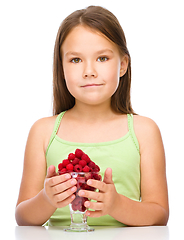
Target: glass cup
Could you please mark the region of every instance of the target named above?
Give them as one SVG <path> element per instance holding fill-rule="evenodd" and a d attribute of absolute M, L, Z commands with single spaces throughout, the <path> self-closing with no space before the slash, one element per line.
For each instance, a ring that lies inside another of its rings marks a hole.
<path fill-rule="evenodd" d="M 85 213 L 87 209 L 86 208 L 84 205 L 85 201 L 91 200 L 89 199 L 84 197 L 80 197 L 78 194 L 78 191 L 82 189 L 83 190 L 96 191 L 96 189 L 87 185 L 87 183 L 86 183 L 88 179 L 95 179 L 101 181 L 101 176 L 99 172 L 70 172 L 71 177 L 76 179 L 77 181 L 77 190 L 75 194 L 76 196 L 74 200 L 69 204 L 69 206 L 71 217 L 71 224 L 69 227 L 69 228 L 64 229 L 65 231 L 72 232 L 87 232 L 94 231 L 94 228 L 89 227 L 87 223 L 87 217 Z M 59 174 L 63 174 L 61 173 L 59 172 Z"/>

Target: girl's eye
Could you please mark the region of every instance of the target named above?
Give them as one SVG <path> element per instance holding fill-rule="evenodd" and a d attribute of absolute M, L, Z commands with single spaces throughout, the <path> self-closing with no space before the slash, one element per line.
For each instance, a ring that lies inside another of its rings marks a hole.
<path fill-rule="evenodd" d="M 81 59 L 79 58 L 75 58 L 71 60 L 71 62 L 76 63 L 80 63 L 81 61 Z"/>
<path fill-rule="evenodd" d="M 108 58 L 106 57 L 99 57 L 97 60 L 97 61 L 102 62 L 104 62 L 108 60 Z"/>

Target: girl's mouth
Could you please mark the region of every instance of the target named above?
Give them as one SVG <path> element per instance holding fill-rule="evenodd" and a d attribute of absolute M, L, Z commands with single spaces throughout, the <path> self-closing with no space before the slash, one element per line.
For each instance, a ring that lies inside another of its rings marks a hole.
<path fill-rule="evenodd" d="M 86 88 L 89 87 L 99 87 L 103 85 L 104 84 L 99 84 L 91 83 L 93 84 L 87 84 L 80 87 Z"/>

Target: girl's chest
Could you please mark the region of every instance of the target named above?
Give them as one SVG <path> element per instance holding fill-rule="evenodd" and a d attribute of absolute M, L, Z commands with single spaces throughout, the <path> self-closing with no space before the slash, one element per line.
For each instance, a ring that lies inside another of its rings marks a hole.
<path fill-rule="evenodd" d="M 62 139 L 66 141 L 82 143 L 95 143 L 111 141 L 116 140 L 126 135 L 128 131 L 127 121 L 113 121 L 111 122 L 107 122 L 95 124 L 81 124 L 73 122 L 73 123 L 68 122 L 67 124 L 65 123 L 60 125 L 57 135 Z"/>

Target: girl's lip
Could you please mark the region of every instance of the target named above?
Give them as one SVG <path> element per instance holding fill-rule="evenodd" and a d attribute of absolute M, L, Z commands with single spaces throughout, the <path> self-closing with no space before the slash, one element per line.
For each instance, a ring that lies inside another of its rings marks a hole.
<path fill-rule="evenodd" d="M 102 84 L 97 84 L 91 83 L 93 84 L 87 84 L 80 87 L 96 87 L 104 85 Z"/>

